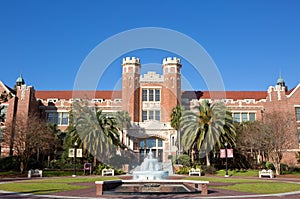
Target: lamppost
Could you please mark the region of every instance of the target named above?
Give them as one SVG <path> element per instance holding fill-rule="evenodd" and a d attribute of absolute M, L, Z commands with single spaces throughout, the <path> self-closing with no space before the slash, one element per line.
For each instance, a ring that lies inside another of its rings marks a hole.
<path fill-rule="evenodd" d="M 227 151 L 227 147 L 228 143 L 226 141 L 224 145 L 225 145 L 225 153 L 226 167 L 226 172 L 225 177 L 229 177 L 228 172 L 228 164 L 227 155 L 228 157 Z"/>
<path fill-rule="evenodd" d="M 76 158 L 77 148 L 76 148 L 78 144 L 77 145 L 77 141 L 75 141 L 74 144 L 74 173 L 73 177 L 76 177 Z"/>

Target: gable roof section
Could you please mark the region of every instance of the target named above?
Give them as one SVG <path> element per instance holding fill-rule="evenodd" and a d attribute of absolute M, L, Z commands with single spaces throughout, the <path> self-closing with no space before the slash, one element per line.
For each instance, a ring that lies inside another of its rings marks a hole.
<path fill-rule="evenodd" d="M 1 81 L 0 82 L 0 90 L 6 91 L 8 95 L 8 93 L 10 93 L 14 96 L 15 95 L 15 91 L 6 85 Z"/>
<path fill-rule="evenodd" d="M 298 85 L 290 90 L 286 93 L 287 97 L 291 97 L 298 89 L 300 86 L 300 84 L 298 84 Z"/>
<path fill-rule="evenodd" d="M 45 100 L 50 98 L 63 99 L 70 100 L 68 99 L 77 98 L 86 98 L 91 99 L 95 98 L 108 99 L 120 99 L 122 98 L 121 91 L 76 91 L 69 90 L 65 91 L 36 91 L 35 94 L 36 98 Z"/>

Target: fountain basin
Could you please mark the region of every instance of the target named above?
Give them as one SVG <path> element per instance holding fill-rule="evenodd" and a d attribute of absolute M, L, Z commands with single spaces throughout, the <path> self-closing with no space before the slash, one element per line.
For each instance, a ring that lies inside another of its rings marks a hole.
<path fill-rule="evenodd" d="M 159 194 L 172 194 L 177 193 L 175 194 L 186 193 L 201 193 L 201 195 L 208 195 L 208 187 L 209 181 L 187 180 L 109 180 L 107 181 L 95 181 L 96 187 L 96 195 L 103 195 L 103 191 L 108 191 L 109 194 L 154 194 L 152 193 Z"/>

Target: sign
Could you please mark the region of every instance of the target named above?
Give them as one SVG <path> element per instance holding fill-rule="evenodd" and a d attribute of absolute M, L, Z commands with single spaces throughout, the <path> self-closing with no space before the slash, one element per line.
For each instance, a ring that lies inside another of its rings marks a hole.
<path fill-rule="evenodd" d="M 74 157 L 75 148 L 74 150 L 74 148 L 70 148 L 69 150 L 69 154 L 68 157 Z"/>
<path fill-rule="evenodd" d="M 68 157 L 74 157 L 75 153 L 75 149 L 74 148 L 70 148 L 69 150 L 69 154 Z M 76 149 L 76 157 L 82 157 L 82 149 Z"/>
<path fill-rule="evenodd" d="M 76 157 L 82 157 L 82 149 L 77 149 L 76 151 L 77 153 L 76 152 Z"/>
<path fill-rule="evenodd" d="M 227 158 L 233 158 L 233 149 L 227 149 Z M 220 149 L 220 158 L 226 158 L 226 153 L 225 149 Z"/>

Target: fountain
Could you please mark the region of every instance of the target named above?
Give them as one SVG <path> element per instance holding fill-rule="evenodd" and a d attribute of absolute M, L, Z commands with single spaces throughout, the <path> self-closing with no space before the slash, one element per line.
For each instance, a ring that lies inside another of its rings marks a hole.
<path fill-rule="evenodd" d="M 150 148 L 149 154 L 148 152 L 147 156 L 142 163 L 140 167 L 140 171 L 133 171 L 133 180 L 157 180 L 166 179 L 168 176 L 168 171 L 161 170 L 157 159 L 153 157 L 153 153 L 151 149 Z"/>
<path fill-rule="evenodd" d="M 188 193 L 190 194 L 194 193 L 196 194 L 201 192 L 202 195 L 208 195 L 208 181 L 190 180 L 183 180 L 167 179 L 170 172 L 161 170 L 157 159 L 153 157 L 151 148 L 147 156 L 142 163 L 139 171 L 133 171 L 133 180 L 116 180 L 96 181 L 96 194 L 100 196 L 104 194 L 104 190 L 108 194 L 158 194 L 184 194 Z"/>

